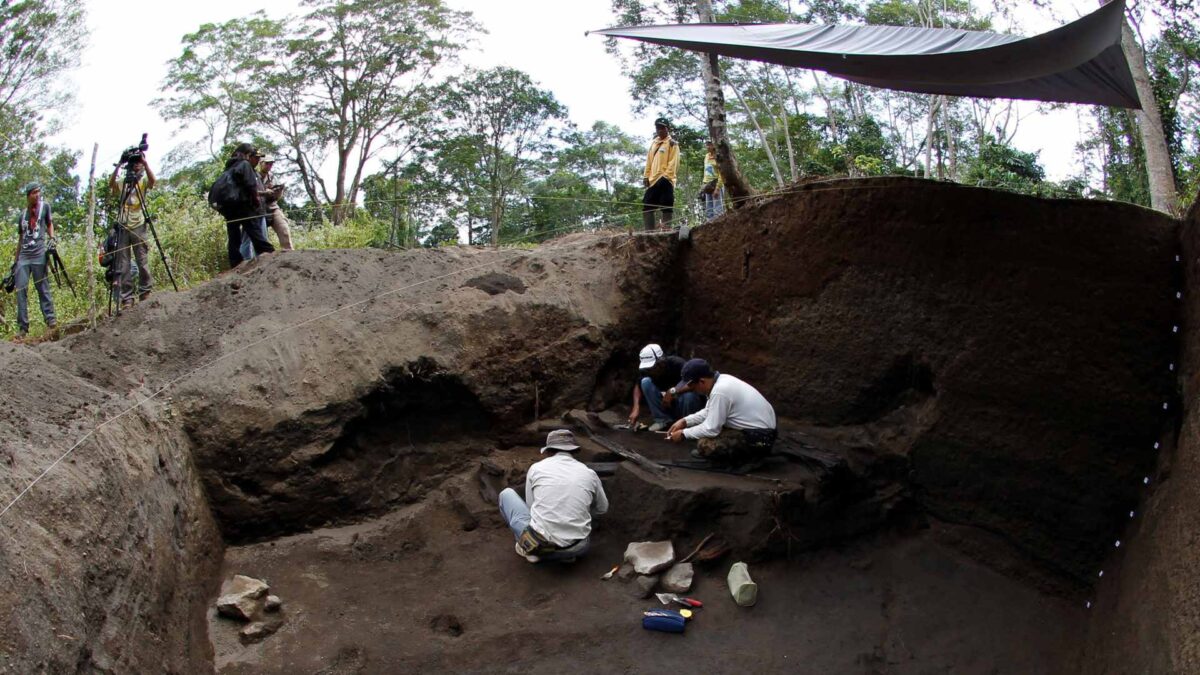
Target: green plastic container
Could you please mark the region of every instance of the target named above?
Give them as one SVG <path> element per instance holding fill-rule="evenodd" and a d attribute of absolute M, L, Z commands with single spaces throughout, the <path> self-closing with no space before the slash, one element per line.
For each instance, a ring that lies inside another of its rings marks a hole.
<path fill-rule="evenodd" d="M 757 585 L 750 577 L 747 565 L 742 562 L 737 562 L 732 565 L 727 578 L 728 588 L 737 605 L 745 607 L 753 606 L 757 599 Z"/>

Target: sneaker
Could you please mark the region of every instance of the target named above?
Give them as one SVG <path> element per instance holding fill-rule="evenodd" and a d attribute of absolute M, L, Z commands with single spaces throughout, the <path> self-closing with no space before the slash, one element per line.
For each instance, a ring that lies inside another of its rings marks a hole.
<path fill-rule="evenodd" d="M 27 340 L 28 336 L 27 332 L 23 331 L 20 331 L 13 337 L 12 341 L 18 344 L 23 343 Z"/>
<path fill-rule="evenodd" d="M 517 555 L 523 558 L 527 561 L 531 563 L 538 563 L 541 559 L 535 555 L 527 555 L 523 553 L 519 541 L 515 545 L 515 551 Z"/>
<path fill-rule="evenodd" d="M 672 423 L 669 422 L 656 420 L 649 428 L 649 432 L 663 432 L 669 429 Z"/>

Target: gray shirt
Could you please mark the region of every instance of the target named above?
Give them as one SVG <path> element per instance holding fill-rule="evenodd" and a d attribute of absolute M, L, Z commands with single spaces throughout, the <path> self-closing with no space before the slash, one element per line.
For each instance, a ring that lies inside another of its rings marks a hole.
<path fill-rule="evenodd" d="M 27 207 L 21 210 L 21 215 L 17 218 L 19 255 L 18 262 L 25 263 L 43 264 L 47 253 L 48 227 L 51 221 L 50 207 L 48 203 L 39 202 L 38 207 L 39 216 L 34 223 L 30 224 L 29 211 Z"/>

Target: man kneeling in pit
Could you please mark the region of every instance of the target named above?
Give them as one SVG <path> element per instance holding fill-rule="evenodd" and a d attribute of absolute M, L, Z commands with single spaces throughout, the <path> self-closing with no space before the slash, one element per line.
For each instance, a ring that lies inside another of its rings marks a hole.
<path fill-rule="evenodd" d="M 516 539 L 516 553 L 532 563 L 543 561 L 571 562 L 588 551 L 592 515 L 604 514 L 608 508 L 608 501 L 598 475 L 574 456 L 580 449 L 571 431 L 565 430 L 550 431 L 541 453 L 551 456 L 533 464 L 527 472 L 525 493 L 528 504 L 510 487 L 499 493 L 499 508 Z"/>
<path fill-rule="evenodd" d="M 694 358 L 684 365 L 680 385 L 707 397 L 706 408 L 679 420 L 669 430 L 667 439 L 679 443 L 685 438 L 698 440 L 697 449 L 692 451 L 693 457 L 726 466 L 748 470 L 755 468 L 771 453 L 776 437 L 776 417 L 772 406 L 753 386 L 731 375 L 714 372 L 706 361 Z"/>

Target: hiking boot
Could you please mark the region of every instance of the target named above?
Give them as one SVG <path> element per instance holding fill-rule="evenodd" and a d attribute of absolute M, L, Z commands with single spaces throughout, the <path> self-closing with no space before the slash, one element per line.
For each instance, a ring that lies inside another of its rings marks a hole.
<path fill-rule="evenodd" d="M 523 553 L 519 541 L 515 545 L 515 551 L 517 555 L 523 558 L 527 561 L 531 563 L 538 563 L 541 559 L 535 555 L 527 555 Z"/>
<path fill-rule="evenodd" d="M 140 294 L 138 298 L 139 301 L 145 301 L 150 297 L 151 293 L 151 291 L 145 291 Z"/>
<path fill-rule="evenodd" d="M 12 341 L 17 344 L 24 343 L 28 339 L 28 335 L 26 331 L 19 331 L 12 339 Z"/>
<path fill-rule="evenodd" d="M 647 429 L 651 432 L 663 432 L 669 429 L 672 423 L 670 422 L 657 420 Z"/>

